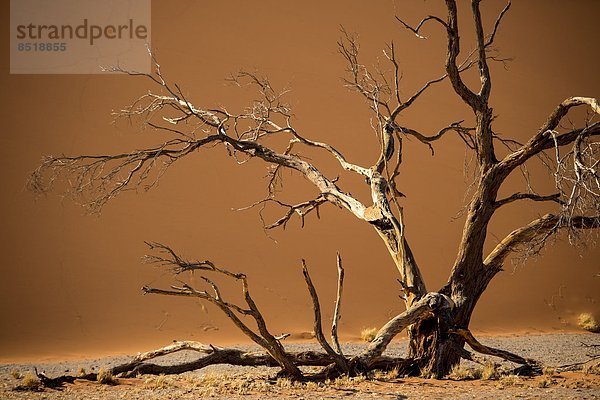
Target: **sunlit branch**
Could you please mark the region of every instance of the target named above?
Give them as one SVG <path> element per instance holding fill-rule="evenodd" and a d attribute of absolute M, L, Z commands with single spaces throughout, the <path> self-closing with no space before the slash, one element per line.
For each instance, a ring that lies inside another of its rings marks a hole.
<path fill-rule="evenodd" d="M 562 202 L 560 199 L 560 193 L 556 193 L 551 195 L 544 196 L 533 193 L 517 193 L 500 200 L 496 200 L 495 207 L 497 208 L 513 202 L 519 200 L 526 199 L 539 202 L 548 201 L 557 202 L 555 203 L 561 204 Z"/>
<path fill-rule="evenodd" d="M 541 249 L 547 239 L 560 230 L 564 228 L 581 230 L 582 229 L 595 229 L 600 227 L 600 215 L 592 216 L 577 216 L 566 220 L 559 215 L 547 214 L 533 221 L 527 225 L 513 231 L 502 240 L 490 253 L 484 261 L 484 265 L 488 268 L 494 268 L 499 270 L 507 257 L 518 248 L 523 246 L 526 247 L 530 246 L 534 240 L 542 240 L 538 243 L 534 243 L 537 248 Z"/>

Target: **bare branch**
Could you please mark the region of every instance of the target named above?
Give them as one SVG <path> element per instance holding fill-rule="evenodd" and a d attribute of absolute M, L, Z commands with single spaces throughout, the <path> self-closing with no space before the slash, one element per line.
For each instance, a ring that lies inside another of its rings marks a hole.
<path fill-rule="evenodd" d="M 177 341 L 167 346 L 141 354 L 122 364 L 114 366 L 109 369 L 112 375 L 121 378 L 132 378 L 143 374 L 162 375 L 180 374 L 185 372 L 198 370 L 213 365 L 224 364 L 240 366 L 257 366 L 276 367 L 280 365 L 268 352 L 249 352 L 232 348 L 224 348 L 195 342 L 183 341 Z M 304 351 L 287 354 L 296 366 L 317 366 L 326 367 L 334 361 L 327 354 L 310 351 Z M 203 355 L 196 360 L 170 365 L 149 363 L 149 361 L 178 352 L 184 350 L 195 351 Z M 96 381 L 98 373 L 93 372 L 82 375 L 74 376 L 65 375 L 53 378 L 49 378 L 41 374 L 40 378 L 45 387 L 59 388 L 66 383 L 72 383 L 77 379 Z M 389 360 L 390 366 L 394 360 L 401 363 L 401 359 Z"/>
<path fill-rule="evenodd" d="M 153 262 L 158 262 L 164 265 L 175 265 L 175 273 L 198 270 L 211 271 L 233 278 L 241 282 L 244 299 L 248 306 L 248 310 L 237 305 L 224 301 L 217 285 L 210 279 L 204 276 L 200 277 L 211 286 L 215 294 L 211 295 L 204 291 L 198 291 L 186 283 L 182 287 L 174 286 L 167 290 L 144 286 L 142 290 L 146 294 L 155 294 L 175 296 L 195 297 L 209 301 L 219 307 L 239 329 L 256 343 L 265 349 L 280 365 L 287 373 L 299 379 L 303 374 L 289 357 L 281 344 L 269 331 L 263 316 L 250 294 L 247 281 L 246 275 L 233 273 L 224 269 L 215 267 L 214 263 L 208 261 L 192 263 L 186 262 L 167 246 L 153 243 L 149 245 L 151 249 L 157 249 L 162 253 L 166 253 L 171 257 L 151 256 L 145 258 Z M 251 330 L 233 311 L 252 317 L 256 323 L 260 335 Z"/>
<path fill-rule="evenodd" d="M 485 48 L 486 48 L 492 45 L 501 22 L 503 18 L 510 8 L 511 6 L 511 1 L 509 0 L 507 4 L 504 8 L 500 13 L 495 22 L 494 25 L 492 32 L 488 37 L 486 42 L 485 43 Z"/>
<path fill-rule="evenodd" d="M 314 210 L 318 211 L 319 206 L 329 201 L 325 197 L 321 195 L 315 199 L 304 202 L 294 205 L 289 205 L 277 200 L 273 199 L 266 199 L 276 203 L 284 207 L 289 208 L 286 214 L 276 221 L 271 224 L 266 225 L 264 228 L 267 229 L 272 229 L 281 226 L 285 229 L 286 226 L 290 219 L 296 214 L 300 217 L 301 221 L 301 226 L 304 227 L 305 221 L 305 216 Z"/>
<path fill-rule="evenodd" d="M 184 272 L 203 271 L 212 271 L 238 280 L 243 279 L 246 275 L 239 273 L 233 273 L 227 270 L 217 267 L 212 261 L 208 260 L 190 262 L 183 259 L 172 249 L 170 247 L 160 243 L 152 242 L 145 242 L 150 250 L 156 250 L 158 254 L 152 254 L 144 256 L 144 261 L 161 265 L 162 266 L 171 266 L 174 273 L 176 274 L 180 274 Z"/>
<path fill-rule="evenodd" d="M 271 164 L 298 171 L 317 187 L 321 194 L 321 198 L 347 209 L 361 219 L 365 220 L 365 206 L 356 199 L 338 188 L 335 183 L 323 175 L 315 166 L 295 155 L 277 152 L 259 143 L 258 140 L 266 135 L 287 131 L 292 133 L 298 141 L 308 145 L 325 149 L 336 157 L 344 168 L 365 175 L 369 175 L 369 170 L 347 162 L 341 153 L 328 144 L 303 139 L 289 124 L 288 109 L 279 102 L 280 95 L 275 93 L 268 81 L 249 73 L 241 73 L 237 79 L 249 79 L 255 85 L 259 87 L 265 99 L 261 102 L 255 104 L 254 109 L 246 114 L 232 115 L 222 110 L 202 110 L 192 105 L 180 92 L 179 88 L 173 89 L 164 80 L 161 75 L 156 76 L 145 74 L 130 73 L 147 77 L 164 87 L 172 96 L 150 96 L 152 111 L 143 108 L 147 113 L 168 108 L 175 109 L 184 118 L 189 115 L 210 116 L 210 120 L 204 122 L 216 133 L 197 140 L 183 139 L 179 138 L 171 140 L 158 147 L 145 149 L 123 154 L 73 157 L 50 157 L 30 176 L 29 187 L 35 191 L 42 192 L 49 190 L 56 179 L 62 174 L 75 179 L 68 180 L 71 186 L 70 192 L 75 199 L 79 199 L 93 211 L 99 211 L 106 202 L 121 192 L 139 187 L 150 175 L 158 160 L 164 160 L 163 166 L 156 174 L 156 180 L 143 188 L 148 189 L 156 183 L 166 168 L 179 159 L 203 147 L 214 144 L 224 144 L 228 150 L 242 153 L 250 157 L 257 157 Z M 241 133 L 236 130 L 241 120 L 254 122 L 254 127 Z M 284 116 L 289 125 L 285 128 L 270 119 L 273 114 Z M 227 127 L 225 122 L 234 120 L 234 128 Z M 234 129 L 237 139 L 228 133 L 228 129 Z M 171 117 L 171 121 L 180 121 Z"/>
<path fill-rule="evenodd" d="M 397 16 L 395 18 L 407 29 L 414 33 L 417 38 L 422 39 L 427 39 L 427 38 L 419 34 L 419 30 L 423 27 L 425 23 L 429 21 L 436 22 L 442 25 L 445 29 L 449 29 L 448 25 L 443 20 L 436 16 L 430 15 L 421 20 L 417 26 L 413 28 L 402 20 Z"/>
<path fill-rule="evenodd" d="M 504 158 L 497 166 L 496 171 L 501 182 L 515 169 L 524 167 L 527 161 L 536 156 L 545 156 L 544 162 L 554 176 L 557 190 L 559 194 L 557 200 L 561 206 L 562 219 L 569 220 L 574 216 L 596 214 L 600 212 L 600 174 L 598 168 L 600 164 L 600 144 L 596 139 L 600 134 L 600 122 L 588 122 L 586 127 L 561 133 L 556 130 L 570 108 L 585 105 L 589 106 L 595 115 L 600 113 L 600 108 L 595 98 L 573 97 L 561 103 L 553 112 L 535 136 Z M 544 152 L 551 149 L 555 150 L 553 160 Z M 565 151 L 566 146 L 572 146 Z"/>
<path fill-rule="evenodd" d="M 528 246 L 536 239 L 542 239 L 541 245 L 553 234 L 562 228 L 577 229 L 577 230 L 600 228 L 600 216 L 581 216 L 573 217 L 567 220 L 558 215 L 546 214 L 525 226 L 515 230 L 503 239 L 492 251 L 487 257 L 484 262 L 486 268 L 499 271 L 508 255 L 520 246 Z"/>
<path fill-rule="evenodd" d="M 433 292 L 431 292 L 416 302 L 408 309 L 386 323 L 378 332 L 375 338 L 364 352 L 358 357 L 367 365 L 381 355 L 387 346 L 395 336 L 407 327 L 428 316 L 432 312 L 446 308 L 452 308 L 454 303 L 445 295 Z"/>
<path fill-rule="evenodd" d="M 417 99 L 428 89 L 433 85 L 437 83 L 441 82 L 449 76 L 446 73 L 438 78 L 432 79 L 427 82 L 409 98 L 404 102 L 398 101 L 398 105 L 395 108 L 390 115 L 390 120 L 394 122 L 399 113 L 411 106 L 414 102 Z"/>
<path fill-rule="evenodd" d="M 349 163 L 343 155 L 331 145 L 324 143 L 307 139 L 301 136 L 292 128 L 288 128 L 297 140 L 298 142 L 309 146 L 321 148 L 327 151 L 333 155 L 337 159 L 340 164 L 345 170 L 354 172 L 361 175 L 365 177 L 370 177 L 371 173 L 369 169 L 355 164 Z"/>
<path fill-rule="evenodd" d="M 526 199 L 539 202 L 548 201 L 552 201 L 561 204 L 562 202 L 560 199 L 560 193 L 556 193 L 551 195 L 544 196 L 533 193 L 520 193 L 518 192 L 508 197 L 495 202 L 495 207 L 498 208 L 502 206 L 513 202 L 522 199 Z"/>
<path fill-rule="evenodd" d="M 583 129 L 576 129 L 569 132 L 558 135 L 554 137 L 554 131 L 557 127 L 562 119 L 568 112 L 571 108 L 584 105 L 588 105 L 596 114 L 600 114 L 600 106 L 596 98 L 580 97 L 571 97 L 562 102 L 552 113 L 536 134 L 524 145 L 512 153 L 508 155 L 499 163 L 498 168 L 506 171 L 505 174 L 509 173 L 527 160 L 540 152 L 551 148 L 556 145 L 563 146 L 574 142 L 582 133 L 586 132 L 590 136 L 600 135 L 600 123 L 594 123 Z"/>
<path fill-rule="evenodd" d="M 481 0 L 472 0 L 472 10 L 474 18 L 477 41 L 478 59 L 479 70 L 480 72 L 481 88 L 478 95 L 480 101 L 479 104 L 479 110 L 484 108 L 483 104 L 487 104 L 491 89 L 491 78 L 489 68 L 487 62 L 485 36 L 479 7 Z"/>
<path fill-rule="evenodd" d="M 460 336 L 476 351 L 482 354 L 489 355 L 501 358 L 507 361 L 513 362 L 518 364 L 527 365 L 533 368 L 541 368 L 535 360 L 524 358 L 513 353 L 507 351 L 486 346 L 477 341 L 470 331 L 467 329 L 454 329 L 449 332 Z"/>
<path fill-rule="evenodd" d="M 463 142 L 471 149 L 475 149 L 474 139 L 472 136 L 472 132 L 475 128 L 464 127 L 460 124 L 464 121 L 459 121 L 453 123 L 450 125 L 439 130 L 437 134 L 430 136 L 426 136 L 419 132 L 411 128 L 401 126 L 394 124 L 394 127 L 398 133 L 410 135 L 414 137 L 422 143 L 426 144 L 429 148 L 433 156 L 434 154 L 434 149 L 431 143 L 442 138 L 446 133 L 452 131 L 456 132 Z"/>
<path fill-rule="evenodd" d="M 358 218 L 371 224 L 384 240 L 403 279 L 408 279 L 405 285 L 411 289 L 410 302 L 426 293 L 422 278 L 412 254 L 400 256 L 405 240 L 398 237 L 398 224 L 389 204 L 388 194 L 390 186 L 381 174 L 394 152 L 393 132 L 384 127 L 383 109 L 374 96 L 372 105 L 378 114 L 378 129 L 386 131 L 382 145 L 382 154 L 375 167 L 366 168 L 348 162 L 338 150 L 328 144 L 307 139 L 298 133 L 290 124 L 289 108 L 281 99 L 281 94 L 275 91 L 267 79 L 252 73 L 241 72 L 231 80 L 238 85 L 248 84 L 257 88 L 262 97 L 240 114 L 233 114 L 224 109 L 204 109 L 193 105 L 177 85 L 170 86 L 160 73 L 160 67 L 157 62 L 155 74 L 130 74 L 143 76 L 160 85 L 167 94 L 150 94 L 139 99 L 123 114 L 128 116 L 141 115 L 149 119 L 163 116 L 162 120 L 174 125 L 187 124 L 189 120 L 198 120 L 206 137 L 199 139 L 188 139 L 196 136 L 197 125 L 188 133 L 183 126 L 163 130 L 177 137 L 157 149 L 144 149 L 118 156 L 106 155 L 75 158 L 76 165 L 69 169 L 55 168 L 64 164 L 69 165 L 74 160 L 67 157 L 55 158 L 33 173 L 29 186 L 35 190 L 42 191 L 52 185 L 44 185 L 44 178 L 52 184 L 61 172 L 68 179 L 75 175 L 75 197 L 80 196 L 89 188 L 93 188 L 93 194 L 97 196 L 92 203 L 98 209 L 119 192 L 137 187 L 132 178 L 116 182 L 117 190 L 106 191 L 113 183 L 118 172 L 127 168 L 131 162 L 152 157 L 167 157 L 171 163 L 200 148 L 221 144 L 237 160 L 237 153 L 249 158 L 258 158 L 270 165 L 269 196 L 254 205 L 263 205 L 269 201 L 288 208 L 287 214 L 265 228 L 284 226 L 296 213 L 302 218 L 308 213 L 318 210 L 319 206 L 327 202 L 346 209 Z M 329 179 L 317 167 L 300 156 L 292 153 L 292 147 L 296 142 L 325 150 L 335 157 L 343 168 L 361 175 L 371 187 L 374 205 L 367 207 L 350 194 L 343 191 L 336 184 L 337 179 Z M 289 205 L 275 199 L 275 187 L 279 171 L 283 168 L 297 171 L 316 187 L 319 193 L 315 199 L 294 205 Z M 388 90 L 375 81 L 372 75 L 357 62 L 357 43 L 346 33 L 349 43 L 342 42 L 342 50 L 352 64 L 353 72 L 360 71 L 358 79 L 373 83 L 368 89 L 378 96 Z M 281 133 L 290 133 L 293 137 L 285 152 L 278 152 L 261 143 L 262 138 Z M 132 165 L 132 177 L 138 173 L 144 179 L 151 173 L 153 165 Z M 117 163 L 116 171 L 107 176 L 96 172 L 96 167 L 101 171 L 111 162 Z M 181 263 L 177 266 L 182 269 L 199 267 Z M 158 129 L 164 128 L 162 124 L 146 121 Z M 399 193 L 393 183 L 394 197 Z M 160 114 L 168 111 L 169 116 Z M 47 179 L 48 172 L 54 173 Z M 137 171 L 145 167 L 143 173 Z"/>
<path fill-rule="evenodd" d="M 335 361 L 339 368 L 343 371 L 349 371 L 346 360 L 341 353 L 338 353 L 330 346 L 325 337 L 322 330 L 322 325 L 320 305 L 317 293 L 311 279 L 304 259 L 302 259 L 302 272 L 310 294 L 313 305 L 314 317 L 314 330 L 317 340 L 326 353 L 330 355 Z"/>
<path fill-rule="evenodd" d="M 394 68 L 394 92 L 397 103 L 400 104 L 402 103 L 400 93 L 400 84 L 401 74 L 399 64 L 396 58 L 395 50 L 393 41 L 389 44 L 387 52 L 385 49 L 383 52 L 386 57 L 392 64 Z"/>
<path fill-rule="evenodd" d="M 173 139 L 158 146 L 132 152 L 113 155 L 102 155 L 67 157 L 45 157 L 40 165 L 31 175 L 28 182 L 28 187 L 36 193 L 45 193 L 53 188 L 55 182 L 61 174 L 70 176 L 67 191 L 75 201 L 79 201 L 92 212 L 99 212 L 106 203 L 117 195 L 128 190 L 134 190 L 140 187 L 147 191 L 156 185 L 161 175 L 176 161 L 204 146 L 220 141 L 219 135 L 210 135 L 202 139 L 192 140 Z M 143 184 L 153 177 L 149 183 Z M 158 170 L 152 175 L 154 169 Z"/>
<path fill-rule="evenodd" d="M 338 251 L 336 255 L 336 260 L 338 275 L 338 280 L 336 298 L 335 307 L 333 316 L 332 321 L 331 338 L 336 351 L 339 355 L 343 356 L 342 348 L 341 348 L 338 337 L 338 324 L 341 317 L 341 303 L 343 291 L 343 287 L 344 279 L 345 272 L 342 263 L 342 259 Z"/>
<path fill-rule="evenodd" d="M 437 78 L 428 81 L 410 97 L 404 102 L 400 101 L 398 87 L 396 84 L 397 100 L 398 103 L 390 115 L 389 121 L 394 121 L 401 112 L 409 107 L 424 93 L 433 85 L 443 81 L 449 76 L 448 71 L 446 73 Z M 456 65 L 456 58 L 454 58 L 454 62 L 459 80 L 460 78 L 460 74 L 474 66 L 477 63 L 471 58 L 475 51 L 472 51 L 460 64 Z M 440 22 L 446 29 L 449 33 L 450 28 L 445 22 L 437 17 L 430 16 L 422 20 L 418 27 L 420 28 L 425 21 L 434 20 Z M 397 72 L 398 66 L 395 57 L 390 56 L 388 53 L 384 52 L 387 58 L 391 60 Z M 397 17 L 396 17 L 406 28 L 414 32 L 414 30 Z M 420 36 L 417 31 L 416 36 L 425 39 L 425 37 Z M 393 56 L 393 48 L 392 50 L 392 56 Z M 488 58 L 492 58 L 490 55 Z"/>
<path fill-rule="evenodd" d="M 470 90 L 464 83 L 460 76 L 460 72 L 457 63 L 457 58 L 460 52 L 460 43 L 458 27 L 458 16 L 456 2 L 455 0 L 446 0 L 446 4 L 448 9 L 447 31 L 448 41 L 448 47 L 446 63 L 446 70 L 455 91 L 471 108 L 475 110 L 481 108 L 481 103 L 477 95 Z"/>
<path fill-rule="evenodd" d="M 347 71 L 350 75 L 350 79 L 345 79 L 344 81 L 347 87 L 354 90 L 363 96 L 368 102 L 371 108 L 379 118 L 382 108 L 389 116 L 391 112 L 388 100 L 391 95 L 391 88 L 384 82 L 379 82 L 373 75 L 359 60 L 359 47 L 357 38 L 351 35 L 342 27 L 341 30 L 343 37 L 338 43 L 338 50 L 348 64 Z M 387 99 L 382 99 L 382 95 L 387 97 Z"/>

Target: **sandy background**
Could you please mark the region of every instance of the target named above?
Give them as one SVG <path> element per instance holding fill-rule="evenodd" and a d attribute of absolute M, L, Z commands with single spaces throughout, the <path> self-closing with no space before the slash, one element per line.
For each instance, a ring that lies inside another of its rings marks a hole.
<path fill-rule="evenodd" d="M 145 251 L 143 240 L 164 242 L 191 258 L 210 258 L 226 267 L 247 272 L 257 301 L 269 319 L 273 332 L 310 330 L 309 300 L 298 269 L 301 256 L 307 259 L 328 317 L 335 292 L 335 250 L 342 252 L 348 274 L 341 331 L 344 338 L 355 338 L 362 327 L 379 325 L 401 310 L 394 267 L 377 235 L 369 227 L 334 207 L 323 207 L 320 222 L 311 216 L 302 230 L 296 220 L 284 231 L 271 232 L 277 243 L 263 233 L 256 211 L 234 212 L 230 209 L 247 205 L 265 195 L 264 165 L 257 161 L 237 167 L 221 148 L 202 151 L 174 165 L 157 188 L 148 193 L 126 194 L 107 206 L 100 217 L 84 215 L 83 209 L 54 195 L 37 200 L 23 188 L 26 178 L 44 154 L 117 152 L 157 143 L 157 134 L 122 123 L 111 125 L 111 110 L 122 108 L 149 88 L 148 81 L 121 76 L 8 75 L 8 2 L 3 2 L 0 80 L 2 87 L 0 165 L 2 176 L 0 249 L 2 256 L 0 290 L 0 358 L 59 356 L 138 350 L 178 338 L 224 343 L 244 340 L 215 309 L 180 299 L 140 296 L 142 284 L 165 285 L 171 282 L 163 272 L 139 262 Z M 206 106 L 223 104 L 237 110 L 251 95 L 223 84 L 225 76 L 242 68 L 255 69 L 270 76 L 274 84 L 292 88 L 288 98 L 295 110 L 297 128 L 309 137 L 331 142 L 357 163 L 370 164 L 377 157 L 377 142 L 370 130 L 368 110 L 361 98 L 341 87 L 344 65 L 336 50 L 340 24 L 359 34 L 365 63 L 373 64 L 387 41 L 394 39 L 404 75 L 402 92 L 409 94 L 443 71 L 445 44 L 437 27 L 426 28 L 427 41 L 418 40 L 394 22 L 394 13 L 413 23 L 426 14 L 443 14 L 442 1 L 385 1 L 372 4 L 360 1 L 248 2 L 178 2 L 154 2 L 152 12 L 152 45 L 167 77 L 178 83 L 193 102 Z M 572 95 L 600 96 L 595 43 L 599 1 L 515 1 L 496 41 L 504 56 L 515 58 L 507 70 L 495 63 L 492 102 L 497 115 L 496 131 L 515 138 L 529 138 L 557 103 Z M 483 331 L 549 330 L 565 328 L 580 311 L 600 312 L 599 248 L 592 246 L 585 253 L 560 242 L 525 267 L 508 267 L 491 285 L 474 314 L 473 327 Z M 408 196 L 403 202 L 411 244 L 430 289 L 435 290 L 446 281 L 462 231 L 462 219 L 451 221 L 464 204 L 463 145 L 458 139 L 448 138 L 438 144 L 433 159 L 427 148 L 415 142 L 406 143 L 400 189 Z M 401 122 L 430 134 L 453 121 L 471 117 L 463 105 L 444 83 L 423 98 Z M 494 219 L 489 236 L 489 247 L 513 229 L 548 210 L 529 204 L 508 207 Z M 304 199 L 313 194 L 312 188 L 291 176 L 285 199 Z M 504 3 L 490 0 L 482 6 L 488 28 Z M 360 196 L 367 195 L 359 181 L 342 176 L 341 187 Z M 471 25 L 463 6 L 463 49 L 470 49 Z M 536 189 L 550 191 L 552 182 L 534 167 Z M 336 166 L 324 156 L 309 153 L 333 177 Z M 516 177 L 504 194 L 525 189 L 524 182 Z M 225 292 L 235 299 L 235 288 Z"/>

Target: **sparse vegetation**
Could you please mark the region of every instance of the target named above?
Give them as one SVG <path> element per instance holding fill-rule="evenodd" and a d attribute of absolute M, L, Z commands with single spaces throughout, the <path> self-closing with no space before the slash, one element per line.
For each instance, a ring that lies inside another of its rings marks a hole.
<path fill-rule="evenodd" d="M 39 390 L 41 386 L 41 382 L 37 376 L 33 373 L 32 372 L 28 372 L 23 378 L 22 382 L 20 386 L 25 389 L 28 390 Z"/>
<path fill-rule="evenodd" d="M 195 386 L 201 389 L 203 394 L 212 396 L 216 395 L 233 394 L 244 395 L 253 392 L 269 393 L 274 390 L 274 386 L 280 388 L 290 388 L 294 386 L 294 382 L 288 379 L 278 379 L 274 385 L 270 385 L 266 380 L 249 375 L 244 375 L 232 376 L 227 374 L 215 373 L 208 373 L 195 380 Z"/>
<path fill-rule="evenodd" d="M 548 376 L 552 376 L 556 373 L 556 369 L 553 367 L 548 366 L 544 366 L 542 369 L 542 371 L 543 375 Z"/>
<path fill-rule="evenodd" d="M 481 377 L 481 379 L 486 380 L 494 380 L 498 379 L 500 375 L 499 366 L 497 363 L 491 362 L 487 362 L 484 366 L 482 370 Z"/>
<path fill-rule="evenodd" d="M 164 375 L 160 375 L 158 376 L 152 376 L 145 379 L 142 385 L 144 388 L 153 390 L 173 388 L 178 386 L 175 380 L 171 378 Z"/>
<path fill-rule="evenodd" d="M 388 381 L 393 380 L 399 377 L 399 372 L 398 368 L 394 368 L 386 371 L 384 370 L 377 370 L 373 372 L 373 373 L 369 375 L 369 379 L 371 379 L 381 381 Z"/>
<path fill-rule="evenodd" d="M 589 363 L 585 365 L 584 366 L 582 370 L 585 374 L 589 374 L 600 375 L 600 360 L 596 360 L 595 362 Z"/>
<path fill-rule="evenodd" d="M 505 375 L 500 378 L 499 382 L 501 387 L 514 386 L 522 385 L 523 384 L 523 380 L 522 378 L 518 376 L 513 374 L 508 374 L 510 375 Z"/>
<path fill-rule="evenodd" d="M 302 392 L 309 391 L 313 392 L 325 390 L 327 385 L 322 383 L 308 382 L 300 382 L 285 378 L 278 379 L 274 382 L 269 382 L 261 376 L 249 374 L 243 375 L 234 375 L 223 373 L 208 373 L 198 377 L 189 377 L 185 378 L 186 383 L 194 387 L 199 396 L 238 395 L 244 395 L 254 393 L 259 393 L 263 394 L 295 391 Z M 151 389 L 163 389 L 171 387 L 178 387 L 177 380 L 161 376 L 147 379 L 144 383 L 144 387 Z M 328 385 L 338 387 L 343 387 L 350 386 L 356 382 L 355 377 L 347 381 L 341 378 L 329 382 Z"/>
<path fill-rule="evenodd" d="M 546 388 L 555 383 L 555 380 L 553 379 L 548 375 L 544 375 L 538 382 L 538 387 L 541 388 Z"/>
<path fill-rule="evenodd" d="M 369 342 L 373 341 L 376 336 L 378 329 L 374 327 L 368 327 L 370 328 L 365 328 L 361 330 L 360 335 L 361 340 L 366 341 L 364 342 Z"/>
<path fill-rule="evenodd" d="M 112 385 L 117 384 L 117 381 L 109 370 L 103 368 L 101 369 L 100 369 L 97 375 L 97 382 L 101 384 L 105 384 Z"/>
<path fill-rule="evenodd" d="M 11 376 L 15 379 L 21 379 L 23 377 L 20 371 L 16 369 L 12 369 L 10 372 Z"/>
<path fill-rule="evenodd" d="M 350 377 L 348 375 L 344 375 L 339 377 L 332 381 L 326 382 L 328 384 L 334 387 L 339 388 L 345 388 L 352 387 L 359 383 L 363 382 L 367 379 L 365 375 L 361 375 Z"/>
<path fill-rule="evenodd" d="M 578 326 L 582 329 L 587 331 L 596 333 L 600 333 L 600 325 L 595 317 L 590 313 L 581 313 L 578 318 Z"/>
<path fill-rule="evenodd" d="M 347 389 L 356 388 L 356 385 L 367 380 L 367 376 L 361 375 L 350 377 L 346 375 L 323 382 L 302 382 L 287 378 L 280 378 L 274 381 L 267 380 L 265 376 L 253 373 L 239 374 L 212 372 L 198 376 L 194 375 L 172 376 L 161 375 L 147 377 L 140 388 L 147 390 L 155 390 L 193 388 L 195 394 L 202 398 L 207 397 L 230 395 L 244 395 L 260 393 L 261 395 L 282 393 L 295 394 L 322 392 L 333 389 Z M 391 379 L 397 376 L 398 371 L 393 369 L 389 371 L 378 371 L 377 376 L 382 379 Z"/>
<path fill-rule="evenodd" d="M 450 373 L 449 377 L 454 380 L 470 380 L 479 379 L 482 377 L 482 373 L 481 369 L 469 368 L 460 364 L 453 367 Z"/>

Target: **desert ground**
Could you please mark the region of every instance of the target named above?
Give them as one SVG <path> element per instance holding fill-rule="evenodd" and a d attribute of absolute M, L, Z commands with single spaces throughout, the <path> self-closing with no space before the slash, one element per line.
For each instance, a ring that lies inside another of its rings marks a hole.
<path fill-rule="evenodd" d="M 51 377 L 63 374 L 77 375 L 81 370 L 95 371 L 130 360 L 130 356 L 114 356 L 99 358 L 36 363 L 6 363 L 0 365 L 0 399 L 193 399 L 202 398 L 235 399 L 241 398 L 316 399 L 368 398 L 377 399 L 502 399 L 506 398 L 551 399 L 589 399 L 600 398 L 600 378 L 597 368 L 574 372 L 557 372 L 556 367 L 588 361 L 599 353 L 600 335 L 589 333 L 539 333 L 481 337 L 481 342 L 489 346 L 502 348 L 539 361 L 545 365 L 544 374 L 533 378 L 506 375 L 489 379 L 472 379 L 468 375 L 482 371 L 482 367 L 466 362 L 448 379 L 440 380 L 398 377 L 392 372 L 384 372 L 353 378 L 340 378 L 322 383 L 294 383 L 286 379 L 272 380 L 277 368 L 234 367 L 225 365 L 213 366 L 197 371 L 174 376 L 142 376 L 130 379 L 117 379 L 117 383 L 112 385 L 78 380 L 60 390 L 23 391 L 14 389 L 23 383 L 26 374 L 36 368 Z M 180 352 L 155 361 L 161 363 L 176 363 L 198 355 L 190 352 Z M 406 346 L 405 341 L 399 340 L 387 349 L 389 354 L 402 355 Z M 313 343 L 288 343 L 287 348 L 295 351 L 317 349 Z M 344 343 L 345 354 L 355 354 L 365 347 L 365 343 Z M 253 346 L 241 345 L 242 349 L 255 350 Z"/>

